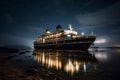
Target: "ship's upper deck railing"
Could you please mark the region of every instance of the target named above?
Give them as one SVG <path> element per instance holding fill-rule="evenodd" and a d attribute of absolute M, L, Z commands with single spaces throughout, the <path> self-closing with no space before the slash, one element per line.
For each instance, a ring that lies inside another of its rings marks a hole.
<path fill-rule="evenodd" d="M 81 32 L 83 33 L 79 34 L 75 31 L 73 29 L 71 24 L 69 24 L 69 29 L 65 30 L 64 31 L 60 25 L 59 24 L 56 28 L 56 31 L 54 32 L 52 32 L 48 29 L 46 29 L 46 33 L 41 36 L 39 36 L 36 40 L 36 42 L 43 42 L 43 40 L 47 40 L 59 38 L 72 38 L 70 39 L 74 38 L 72 39 L 78 38 L 82 37 L 80 38 L 85 37 L 87 37 L 85 38 L 92 36 L 96 36 L 92 31 L 91 34 L 87 35 L 84 34 L 86 33 Z"/>

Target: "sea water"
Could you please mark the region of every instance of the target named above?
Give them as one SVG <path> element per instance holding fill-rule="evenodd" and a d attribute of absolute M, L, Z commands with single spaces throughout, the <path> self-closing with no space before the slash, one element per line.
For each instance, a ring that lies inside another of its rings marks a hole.
<path fill-rule="evenodd" d="M 26 70 L 32 67 L 36 68 L 37 70 L 41 71 L 45 70 L 50 72 L 54 74 L 58 77 L 63 80 L 119 80 L 120 78 L 120 49 L 118 48 L 100 48 L 96 49 L 90 49 L 89 51 L 71 50 L 39 50 L 28 52 L 24 54 L 19 54 L 15 57 L 9 60 L 8 63 L 20 68 L 21 68 L 24 70 Z M 51 78 L 48 79 L 52 80 Z M 42 77 L 41 75 L 40 77 Z"/>

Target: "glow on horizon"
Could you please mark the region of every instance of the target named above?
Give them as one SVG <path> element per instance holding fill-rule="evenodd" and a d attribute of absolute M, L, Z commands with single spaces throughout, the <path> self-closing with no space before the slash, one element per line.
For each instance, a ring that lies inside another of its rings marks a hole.
<path fill-rule="evenodd" d="M 93 43 L 99 44 L 108 42 L 107 41 L 107 40 L 103 38 L 99 39 L 98 39 Z"/>
<path fill-rule="evenodd" d="M 120 47 L 120 44 L 115 44 L 117 45 L 112 45 L 115 47 Z"/>

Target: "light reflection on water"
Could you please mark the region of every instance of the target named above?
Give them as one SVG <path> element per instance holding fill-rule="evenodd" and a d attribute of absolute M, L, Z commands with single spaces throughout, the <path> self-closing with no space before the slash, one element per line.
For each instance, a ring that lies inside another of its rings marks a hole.
<path fill-rule="evenodd" d="M 102 54 L 99 52 L 95 54 L 95 57 L 100 60 L 104 60 L 103 61 L 108 59 L 108 54 L 107 56 L 106 52 L 102 52 Z"/>
<path fill-rule="evenodd" d="M 95 55 L 91 55 L 89 52 L 85 52 L 75 51 L 76 52 L 72 51 L 56 51 L 58 50 L 54 51 L 40 50 L 39 51 L 35 51 L 33 52 L 37 55 L 34 55 L 34 60 L 41 64 L 43 65 L 41 66 L 44 66 L 48 68 L 52 68 L 57 70 L 58 71 L 63 71 L 67 73 L 70 73 L 71 75 L 71 76 L 75 74 L 76 73 L 83 72 L 87 72 L 93 70 L 97 69 L 96 68 L 96 64 L 98 64 L 98 62 L 96 58 L 95 59 Z"/>
<path fill-rule="evenodd" d="M 108 48 L 102 49 L 92 50 L 88 52 L 75 51 L 67 50 L 69 51 L 53 50 L 41 50 L 32 52 L 24 53 L 26 54 L 21 54 L 9 60 L 8 59 L 8 63 L 10 63 L 18 67 L 23 68 L 26 70 L 29 69 L 29 66 L 37 66 L 39 65 L 43 67 L 37 70 L 42 70 L 40 69 L 47 70 L 54 73 L 63 78 L 63 80 L 117 80 L 118 77 L 119 79 L 120 73 L 119 75 L 120 69 L 119 70 L 120 66 L 120 49 L 113 48 L 108 49 Z M 34 53 L 37 55 L 32 55 Z"/>

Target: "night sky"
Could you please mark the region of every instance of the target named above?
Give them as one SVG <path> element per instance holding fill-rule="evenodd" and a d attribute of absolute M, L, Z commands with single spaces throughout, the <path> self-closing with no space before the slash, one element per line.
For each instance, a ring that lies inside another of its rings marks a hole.
<path fill-rule="evenodd" d="M 55 31 L 55 29 L 57 25 L 61 25 L 64 29 L 67 29 L 68 28 L 68 24 L 72 24 L 73 28 L 80 34 L 83 32 L 88 35 L 91 33 L 89 32 L 94 32 L 95 35 L 96 33 L 97 38 L 95 42 L 95 45 L 104 47 L 107 46 L 120 46 L 120 0 L 0 0 L 0 46 L 13 45 L 22 45 L 26 46 L 33 47 L 33 42 L 38 36 L 42 35 L 45 31 L 45 29 L 49 28 L 51 31 Z"/>

